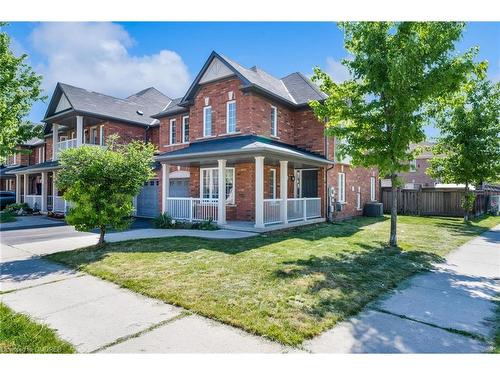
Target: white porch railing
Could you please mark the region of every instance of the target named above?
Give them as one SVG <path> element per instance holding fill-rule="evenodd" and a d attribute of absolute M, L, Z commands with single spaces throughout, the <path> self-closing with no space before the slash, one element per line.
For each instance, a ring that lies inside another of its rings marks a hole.
<path fill-rule="evenodd" d="M 57 152 L 60 152 L 64 150 L 69 148 L 73 148 L 77 147 L 77 139 L 75 138 L 71 139 L 70 139 L 58 142 L 56 148 Z"/>
<path fill-rule="evenodd" d="M 321 217 L 321 198 L 288 198 L 287 201 L 287 213 L 288 221 L 308 220 Z"/>
<path fill-rule="evenodd" d="M 27 203 L 30 208 L 35 209 L 35 207 L 40 210 L 41 208 L 42 200 L 42 196 L 40 195 L 26 195 L 25 198 L 25 203 Z"/>
<path fill-rule="evenodd" d="M 59 212 L 66 213 L 68 208 L 67 202 L 61 196 L 57 196 L 53 198 L 53 211 L 55 212 Z"/>
<path fill-rule="evenodd" d="M 188 198 L 167 198 L 167 213 L 173 218 L 178 220 L 195 221 L 203 221 L 212 219 L 214 221 L 218 220 L 218 199 Z"/>
<path fill-rule="evenodd" d="M 281 200 L 279 199 L 264 199 L 264 224 L 274 224 L 282 222 L 281 217 Z"/>

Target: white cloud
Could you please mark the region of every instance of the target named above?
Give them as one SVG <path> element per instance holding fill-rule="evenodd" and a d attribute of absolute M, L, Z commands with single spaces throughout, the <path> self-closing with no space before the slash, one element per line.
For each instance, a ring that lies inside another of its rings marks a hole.
<path fill-rule="evenodd" d="M 326 61 L 326 65 L 325 72 L 330 75 L 334 82 L 342 82 L 351 78 L 351 76 L 348 70 L 345 66 L 341 64 L 341 62 L 329 56 Z"/>
<path fill-rule="evenodd" d="M 124 97 L 152 85 L 170 97 L 182 96 L 189 85 L 190 81 L 188 70 L 182 59 L 176 52 L 165 49 L 151 55 L 135 56 L 130 54 L 129 50 L 135 42 L 122 26 L 111 23 L 43 23 L 32 31 L 32 39 L 35 49 L 44 56 L 44 62 L 39 65 L 36 70 L 43 75 L 45 88 L 49 95 L 58 81 L 119 97 Z"/>

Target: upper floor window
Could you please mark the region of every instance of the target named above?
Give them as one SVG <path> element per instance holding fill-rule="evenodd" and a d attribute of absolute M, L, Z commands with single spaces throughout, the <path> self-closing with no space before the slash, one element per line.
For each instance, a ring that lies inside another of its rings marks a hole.
<path fill-rule="evenodd" d="M 275 106 L 271 106 L 271 135 L 277 137 L 278 135 L 278 114 L 277 109 Z"/>
<path fill-rule="evenodd" d="M 207 106 L 203 108 L 203 135 L 204 137 L 213 135 L 212 134 L 212 110 L 211 106 Z"/>
<path fill-rule="evenodd" d="M 345 173 L 338 173 L 338 201 L 342 203 L 345 203 Z"/>
<path fill-rule="evenodd" d="M 17 152 L 16 154 L 15 152 L 12 156 L 11 163 L 12 165 L 16 165 L 18 162 Z"/>
<path fill-rule="evenodd" d="M 417 164 L 415 159 L 411 160 L 409 164 L 410 172 L 416 172 L 417 170 Z"/>
<path fill-rule="evenodd" d="M 188 143 L 189 141 L 189 116 L 184 116 L 182 119 L 183 124 L 182 127 L 182 140 L 184 143 Z"/>
<path fill-rule="evenodd" d="M 170 137 L 170 144 L 175 144 L 176 142 L 176 121 L 175 119 L 171 119 L 170 122 L 170 133 L 169 131 Z"/>
<path fill-rule="evenodd" d="M 236 101 L 232 100 L 234 101 L 231 101 L 227 102 L 227 113 L 226 111 L 227 119 L 227 133 L 232 133 L 236 132 Z"/>
<path fill-rule="evenodd" d="M 37 148 L 38 152 L 38 163 L 42 163 L 46 160 L 44 160 L 45 152 L 44 153 L 45 149 L 44 146 Z"/>

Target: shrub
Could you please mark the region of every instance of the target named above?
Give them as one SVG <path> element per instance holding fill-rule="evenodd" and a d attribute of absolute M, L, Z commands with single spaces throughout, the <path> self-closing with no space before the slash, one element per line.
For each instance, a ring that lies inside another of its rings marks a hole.
<path fill-rule="evenodd" d="M 162 229 L 167 229 L 172 228 L 172 217 L 166 213 L 163 213 L 154 219 L 154 224 L 155 228 Z"/>
<path fill-rule="evenodd" d="M 14 215 L 11 212 L 7 211 L 3 211 L 5 212 L 0 212 L 0 223 L 14 222 L 16 219 Z"/>
<path fill-rule="evenodd" d="M 162 229 L 191 229 L 210 230 L 214 230 L 219 229 L 215 222 L 211 219 L 205 221 L 197 222 L 191 222 L 176 220 L 172 218 L 169 214 L 163 213 L 154 219 L 154 224 L 155 228 Z"/>
<path fill-rule="evenodd" d="M 7 205 L 4 211 L 12 214 L 12 213 L 16 213 L 20 210 L 26 211 L 29 207 L 27 203 L 15 203 Z"/>

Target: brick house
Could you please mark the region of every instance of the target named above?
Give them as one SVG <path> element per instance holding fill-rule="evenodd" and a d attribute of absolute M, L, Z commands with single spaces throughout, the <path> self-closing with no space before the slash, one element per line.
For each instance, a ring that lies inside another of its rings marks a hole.
<path fill-rule="evenodd" d="M 44 139 L 39 141 L 33 146 L 30 154 L 22 154 L 23 162 L 10 172 L 16 179 L 14 186 L 17 202 L 27 202 L 31 207 L 36 207 L 43 212 L 51 211 L 66 212 L 67 204 L 57 190 L 54 177 L 60 167 L 57 160 L 59 152 L 65 149 L 85 145 L 96 147 L 103 147 L 108 136 L 116 133 L 122 142 L 128 142 L 132 140 L 143 140 L 158 143 L 158 134 L 159 121 L 150 117 L 165 107 L 172 100 L 154 88 L 148 88 L 123 99 L 105 95 L 62 83 L 58 83 L 52 96 L 44 118 Z M 141 214 L 153 216 L 157 214 L 156 207 L 152 207 L 144 200 L 140 200 L 135 209 Z M 158 180 L 152 180 L 144 189 L 153 191 L 158 184 Z"/>
<path fill-rule="evenodd" d="M 159 148 L 161 152 L 157 157 L 162 167 L 160 199 L 161 210 L 178 219 L 187 220 L 216 219 L 220 225 L 232 228 L 252 228 L 263 230 L 267 227 L 277 228 L 325 220 L 331 210 L 332 200 L 339 202 L 342 209 L 334 214 L 336 219 L 361 215 L 364 204 L 377 199 L 378 175 L 376 169 L 352 168 L 347 160 L 336 160 L 334 140 L 324 135 L 324 124 L 316 119 L 308 104 L 310 100 L 322 100 L 326 97 L 310 80 L 300 73 L 293 73 L 279 79 L 256 67 L 248 69 L 220 54 L 212 52 L 185 95 L 172 101 L 160 112 L 152 117 L 159 119 Z M 171 176 L 183 173 L 183 181 L 172 191 Z M 220 191 L 225 191 L 225 199 L 219 199 Z"/>

